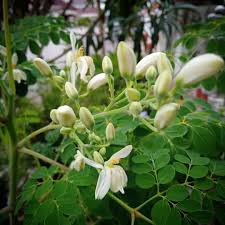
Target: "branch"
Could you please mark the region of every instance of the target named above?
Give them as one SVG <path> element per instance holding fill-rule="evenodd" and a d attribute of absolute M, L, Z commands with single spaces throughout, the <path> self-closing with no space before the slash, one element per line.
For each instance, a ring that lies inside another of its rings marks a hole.
<path fill-rule="evenodd" d="M 62 164 L 41 154 L 30 149 L 24 147 L 20 149 L 19 148 L 18 152 L 27 154 L 42 160 L 43 161 L 53 165 L 55 165 L 62 169 L 62 170 L 66 172 L 70 169 L 69 168 Z"/>

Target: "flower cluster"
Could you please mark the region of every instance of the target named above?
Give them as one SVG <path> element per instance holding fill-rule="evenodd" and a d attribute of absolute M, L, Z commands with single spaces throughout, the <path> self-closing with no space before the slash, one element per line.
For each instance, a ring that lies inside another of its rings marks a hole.
<path fill-rule="evenodd" d="M 34 64 L 40 71 L 44 75 L 56 82 L 59 86 L 64 85 L 63 91 L 70 101 L 74 103 L 73 108 L 67 105 L 60 106 L 56 109 L 51 110 L 50 116 L 53 122 L 61 126 L 61 133 L 68 136 L 76 141 L 79 149 L 69 167 L 78 171 L 83 170 L 86 164 L 95 168 L 99 171 L 99 176 L 96 187 L 95 198 L 100 199 L 104 198 L 108 191 L 124 193 L 124 189 L 127 184 L 127 176 L 123 168 L 118 165 L 120 160 L 128 156 L 132 150 L 132 145 L 127 146 L 111 156 L 109 160 L 105 161 L 104 156 L 108 148 L 116 136 L 116 130 L 112 122 L 108 121 L 105 131 L 105 137 L 100 137 L 95 132 L 95 117 L 87 107 L 81 106 L 81 99 L 102 86 L 108 84 L 110 95 L 110 103 L 105 112 L 114 104 L 120 102 L 120 96 L 124 94 L 124 99 L 127 103 L 121 108 L 117 108 L 114 110 L 126 110 L 122 112 L 127 113 L 140 120 L 145 125 L 154 131 L 158 132 L 171 124 L 175 117 L 180 105 L 179 101 L 174 96 L 177 90 L 181 90 L 187 86 L 198 82 L 206 78 L 219 72 L 224 66 L 224 62 L 222 58 L 213 54 L 207 54 L 196 57 L 191 60 L 175 75 L 173 68 L 166 54 L 162 52 L 153 53 L 145 57 L 137 63 L 134 51 L 124 42 L 120 42 L 117 48 L 117 56 L 119 69 L 121 77 L 125 80 L 126 87 L 116 98 L 114 97 L 113 66 L 111 59 L 107 56 L 104 57 L 102 63 L 102 73 L 95 75 L 95 67 L 93 60 L 90 56 L 85 56 L 83 47 L 78 48 L 76 44 L 76 38 L 72 32 L 70 36 L 72 49 L 67 55 L 65 69 L 61 71 L 59 75 L 55 75 L 50 66 L 43 60 L 38 58 L 34 60 Z M 140 115 L 145 107 L 149 107 L 156 111 L 153 120 L 147 116 L 147 119 Z M 89 143 L 85 144 L 80 140 L 79 134 L 85 134 Z M 145 89 L 145 93 L 140 91 L 144 84 Z M 85 89 L 85 93 L 80 92 Z"/>

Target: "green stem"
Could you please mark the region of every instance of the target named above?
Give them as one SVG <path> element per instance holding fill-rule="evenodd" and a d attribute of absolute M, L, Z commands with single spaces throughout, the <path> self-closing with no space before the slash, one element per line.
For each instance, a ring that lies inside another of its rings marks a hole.
<path fill-rule="evenodd" d="M 61 127 L 60 125 L 50 124 L 37 130 L 33 132 L 20 141 L 17 146 L 20 148 L 28 141 L 36 136 L 37 136 L 37 135 L 50 130 L 59 128 Z"/>
<path fill-rule="evenodd" d="M 153 126 L 147 121 L 146 120 L 146 119 L 140 116 L 139 119 L 144 125 L 154 132 L 157 132 L 157 129 Z"/>
<path fill-rule="evenodd" d="M 95 119 L 98 119 L 103 117 L 112 115 L 120 113 L 126 112 L 128 108 L 128 106 L 126 106 L 116 109 L 108 111 L 107 111 L 100 113 L 99 113 L 95 115 L 94 116 Z"/>
<path fill-rule="evenodd" d="M 43 155 L 39 153 L 24 147 L 20 149 L 19 148 L 18 152 L 27 154 L 33 156 L 35 158 L 41 159 L 43 161 L 53 165 L 57 166 L 63 170 L 64 171 L 66 172 L 70 169 L 62 164 L 58 163 L 58 162 Z"/>
<path fill-rule="evenodd" d="M 8 76 L 9 86 L 8 107 L 8 119 L 7 124 L 6 124 L 9 136 L 9 146 L 8 144 L 9 156 L 9 196 L 8 205 L 12 210 L 9 215 L 10 217 L 10 224 L 12 225 L 16 224 L 15 215 L 14 217 L 14 212 L 16 200 L 16 194 L 17 172 L 17 153 L 16 148 L 17 142 L 17 138 L 15 126 L 15 107 L 14 103 L 15 91 L 15 85 L 13 75 L 13 71 L 11 59 L 11 41 L 9 29 L 8 16 L 8 2 L 7 0 L 3 0 L 3 11 L 4 23 L 5 41 L 7 52 L 7 62 Z"/>

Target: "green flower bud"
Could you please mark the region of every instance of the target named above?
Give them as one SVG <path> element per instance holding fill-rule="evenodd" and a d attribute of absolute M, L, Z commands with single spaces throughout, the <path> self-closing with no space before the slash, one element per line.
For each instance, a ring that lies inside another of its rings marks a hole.
<path fill-rule="evenodd" d="M 63 135 L 69 135 L 72 129 L 67 127 L 63 127 L 60 129 L 60 133 Z"/>
<path fill-rule="evenodd" d="M 59 123 L 58 119 L 57 118 L 57 110 L 56 109 L 52 109 L 50 112 L 50 117 L 53 122 L 57 124 Z"/>
<path fill-rule="evenodd" d="M 158 98 L 160 98 L 167 95 L 169 90 L 170 90 L 171 86 L 172 78 L 171 73 L 168 71 L 166 70 L 160 74 L 157 79 L 154 86 L 154 95 Z"/>
<path fill-rule="evenodd" d="M 81 107 L 79 112 L 79 116 L 81 121 L 86 127 L 86 128 L 90 129 L 94 126 L 95 122 L 94 118 L 90 111 L 85 107 Z"/>
<path fill-rule="evenodd" d="M 66 82 L 65 85 L 65 90 L 66 94 L 69 98 L 73 100 L 73 99 L 77 99 L 78 95 L 78 91 L 77 90 L 71 82 Z"/>
<path fill-rule="evenodd" d="M 150 82 L 155 81 L 155 80 L 157 76 L 157 71 L 155 67 L 156 66 L 150 66 L 147 70 L 145 76 L 146 80 Z"/>
<path fill-rule="evenodd" d="M 131 102 L 129 106 L 129 112 L 135 117 L 139 116 L 142 111 L 142 106 L 140 102 Z"/>
<path fill-rule="evenodd" d="M 104 73 L 109 75 L 112 74 L 113 70 L 113 67 L 111 59 L 107 56 L 104 56 L 102 63 L 102 69 Z"/>
<path fill-rule="evenodd" d="M 173 74 L 173 69 L 171 64 L 169 60 L 166 55 L 166 53 L 165 55 L 164 53 L 160 55 L 158 60 L 157 63 L 157 67 L 159 74 L 164 73 L 162 72 L 167 71 L 171 74 Z"/>
<path fill-rule="evenodd" d="M 86 132 L 86 128 L 84 124 L 80 121 L 76 121 L 75 125 L 74 126 L 74 127 L 78 133 L 85 133 Z"/>
<path fill-rule="evenodd" d="M 106 132 L 105 130 L 106 134 L 106 137 L 107 141 L 112 141 L 115 137 L 115 129 L 113 124 L 112 123 L 108 123 L 107 127 L 106 128 Z"/>
<path fill-rule="evenodd" d="M 60 85 L 64 85 L 65 80 L 63 80 L 65 79 L 60 76 L 53 76 L 53 80 L 59 85 L 62 86 Z"/>
<path fill-rule="evenodd" d="M 100 149 L 99 152 L 101 155 L 105 155 L 106 153 L 106 148 L 104 147 Z"/>
<path fill-rule="evenodd" d="M 130 47 L 129 48 L 125 42 L 121 42 L 118 44 L 117 51 L 117 56 L 119 69 L 121 76 L 123 76 L 125 78 L 129 78 L 133 75 L 134 75 L 136 63 L 136 57 L 132 49 Z"/>
<path fill-rule="evenodd" d="M 97 143 L 101 142 L 101 138 L 94 133 L 90 133 L 88 137 L 91 142 L 93 142 Z"/>
<path fill-rule="evenodd" d="M 213 54 L 204 54 L 199 56 L 195 57 L 186 63 L 175 78 L 176 82 L 178 83 L 182 83 L 183 85 L 187 85 L 194 84 L 203 80 L 211 76 L 216 74 L 224 68 L 224 61 L 220 56 Z"/>
<path fill-rule="evenodd" d="M 49 77 L 53 75 L 53 72 L 49 65 L 44 60 L 40 58 L 35 58 L 33 62 L 35 66 L 40 72 L 41 73 L 46 76 L 50 76 Z"/>
<path fill-rule="evenodd" d="M 133 88 L 127 88 L 125 94 L 129 102 L 135 101 L 139 101 L 141 96 L 139 91 Z"/>
<path fill-rule="evenodd" d="M 179 108 L 179 105 L 175 103 L 169 103 L 160 107 L 157 112 L 154 119 L 154 126 L 159 130 L 166 128 L 174 119 L 176 117 L 176 113 Z"/>
<path fill-rule="evenodd" d="M 96 151 L 94 151 L 93 156 L 94 161 L 101 164 L 104 164 L 104 160 L 100 153 Z"/>
<path fill-rule="evenodd" d="M 64 70 L 60 70 L 59 75 L 60 76 L 64 78 L 66 78 L 66 72 Z"/>
<path fill-rule="evenodd" d="M 66 105 L 62 106 L 60 106 L 57 110 L 56 116 L 57 114 L 57 120 L 58 120 L 60 125 L 66 127 L 72 127 L 74 124 L 76 120 L 76 117 L 74 112 L 72 108 Z"/>

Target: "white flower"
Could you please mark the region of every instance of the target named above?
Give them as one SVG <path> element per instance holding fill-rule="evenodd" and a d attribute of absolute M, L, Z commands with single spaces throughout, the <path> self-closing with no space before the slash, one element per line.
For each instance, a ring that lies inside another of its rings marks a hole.
<path fill-rule="evenodd" d="M 95 192 L 95 199 L 103 199 L 109 190 L 113 191 L 111 192 L 116 192 L 121 191 L 119 192 L 124 193 L 124 188 L 125 186 L 126 188 L 128 179 L 126 174 L 123 168 L 116 164 L 119 164 L 120 159 L 127 157 L 131 152 L 132 150 L 132 145 L 129 145 L 112 155 L 110 159 L 104 163 L 104 165 L 101 164 L 89 159 L 85 157 L 78 151 L 77 154 L 81 154 L 85 163 L 95 168 L 100 169 L 101 169 L 98 179 Z"/>
<path fill-rule="evenodd" d="M 88 82 L 87 75 L 93 76 L 95 71 L 95 66 L 93 60 L 90 56 L 82 56 L 78 58 L 77 61 L 78 70 L 80 74 L 80 79 L 86 83 Z"/>
<path fill-rule="evenodd" d="M 187 85 L 196 83 L 209 77 L 217 73 L 224 68 L 224 61 L 220 56 L 213 54 L 204 54 L 199 56 L 195 57 L 186 63 L 175 78 L 176 81 L 180 81 L 182 84 Z"/>
<path fill-rule="evenodd" d="M 25 72 L 19 69 L 13 69 L 13 74 L 14 80 L 18 82 L 19 83 L 21 83 L 21 80 L 27 80 L 27 77 Z M 8 73 L 7 71 L 4 75 L 4 78 L 7 78 L 8 77 Z"/>
<path fill-rule="evenodd" d="M 76 159 L 72 161 L 70 165 L 70 169 L 74 169 L 78 171 L 82 170 L 83 168 L 84 170 L 85 165 L 84 158 L 80 151 L 77 151 L 77 154 L 73 157 Z"/>

